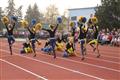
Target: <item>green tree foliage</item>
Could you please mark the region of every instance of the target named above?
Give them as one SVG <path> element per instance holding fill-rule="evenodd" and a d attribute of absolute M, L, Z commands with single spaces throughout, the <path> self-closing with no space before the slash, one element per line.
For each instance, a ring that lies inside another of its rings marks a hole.
<path fill-rule="evenodd" d="M 5 15 L 10 16 L 8 17 L 13 16 L 17 16 L 19 20 L 22 19 L 22 6 L 21 6 L 17 9 L 16 10 L 14 0 L 8 0 L 8 5 L 5 9 Z"/>
<path fill-rule="evenodd" d="M 22 18 L 22 6 L 20 6 L 16 11 L 16 16 L 18 17 L 18 21 L 20 21 Z"/>
<path fill-rule="evenodd" d="M 1 7 L 0 8 L 0 31 L 2 31 L 3 27 L 3 25 L 1 19 L 3 16 L 3 11 Z"/>
<path fill-rule="evenodd" d="M 11 16 L 15 15 L 15 10 L 16 12 L 14 0 L 8 0 L 8 8 L 7 6 L 5 11 L 7 12 L 5 12 L 7 16 Z"/>
<path fill-rule="evenodd" d="M 99 23 L 98 23 L 101 29 L 104 28 L 110 28 L 108 29 L 116 28 L 120 28 L 120 0 L 101 0 L 102 5 L 97 7 L 96 9 L 96 13 L 95 14 L 97 17 L 99 21 Z"/>
<path fill-rule="evenodd" d="M 17 8 L 16 10 L 14 0 L 8 0 L 8 5 L 5 9 L 4 12 L 5 10 L 4 14 L 9 17 L 14 16 L 16 16 L 18 19 L 19 22 L 22 18 L 22 6 L 19 6 L 18 10 Z M 15 29 L 16 29 L 21 26 L 18 24 L 17 23 Z"/>
<path fill-rule="evenodd" d="M 29 6 L 26 13 L 25 18 L 28 22 L 31 22 L 32 17 L 33 19 L 32 14 L 32 8 L 30 4 Z"/>
<path fill-rule="evenodd" d="M 30 23 L 32 19 L 36 19 L 37 22 L 41 22 L 39 21 L 43 18 L 43 14 L 41 13 L 40 12 L 38 7 L 36 3 L 35 3 L 33 7 L 32 8 L 30 4 L 29 6 L 26 13 L 25 18 L 29 23 Z"/>
<path fill-rule="evenodd" d="M 66 30 L 68 29 L 67 22 L 68 24 L 68 19 L 69 18 L 65 17 L 65 15 L 60 16 L 62 17 L 62 22 L 58 28 L 59 31 Z"/>
<path fill-rule="evenodd" d="M 56 23 L 56 19 L 59 14 L 58 9 L 55 5 L 49 5 L 46 9 L 45 17 L 48 21 L 47 22 L 51 24 L 55 24 Z"/>

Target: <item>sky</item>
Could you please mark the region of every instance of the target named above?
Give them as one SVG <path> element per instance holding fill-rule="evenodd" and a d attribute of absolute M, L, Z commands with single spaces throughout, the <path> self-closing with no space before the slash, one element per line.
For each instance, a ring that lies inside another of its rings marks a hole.
<path fill-rule="evenodd" d="M 33 7 L 34 3 L 38 3 L 37 4 L 39 8 L 39 12 L 40 11 L 44 13 L 47 7 L 52 4 L 56 5 L 56 7 L 57 7 L 60 14 L 62 15 L 63 14 L 65 10 L 75 8 L 83 8 L 90 7 L 94 7 L 101 4 L 101 0 L 14 0 L 15 4 L 15 8 L 18 8 L 21 4 L 23 6 L 22 11 L 24 16 L 29 5 L 32 5 Z M 0 0 L 0 7 L 2 7 L 2 9 L 3 9 L 8 6 L 8 0 Z"/>

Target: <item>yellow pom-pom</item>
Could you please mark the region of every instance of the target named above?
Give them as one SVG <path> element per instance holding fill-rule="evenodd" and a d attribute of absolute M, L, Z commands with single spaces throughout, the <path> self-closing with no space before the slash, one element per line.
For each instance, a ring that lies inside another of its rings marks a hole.
<path fill-rule="evenodd" d="M 82 16 L 81 15 L 78 19 L 79 22 L 83 22 L 82 21 L 84 17 Z"/>
<path fill-rule="evenodd" d="M 87 31 L 87 28 L 84 28 L 84 31 Z"/>
<path fill-rule="evenodd" d="M 91 18 L 92 23 L 96 24 L 97 22 L 98 24 L 98 19 L 96 17 L 92 17 L 94 18 Z"/>
<path fill-rule="evenodd" d="M 74 22 L 70 22 L 70 26 L 73 27 L 74 27 L 75 23 Z"/>
<path fill-rule="evenodd" d="M 20 21 L 21 27 L 25 27 L 23 28 L 28 27 L 28 22 L 26 20 L 22 20 Z"/>
<path fill-rule="evenodd" d="M 7 16 L 3 16 L 5 17 L 2 17 L 1 21 L 5 24 L 8 24 L 9 22 L 9 18 Z"/>
<path fill-rule="evenodd" d="M 36 32 L 35 28 L 33 26 L 32 31 L 35 32 Z"/>
<path fill-rule="evenodd" d="M 37 23 L 35 26 L 35 31 L 38 31 L 42 29 L 42 27 L 41 23 Z"/>

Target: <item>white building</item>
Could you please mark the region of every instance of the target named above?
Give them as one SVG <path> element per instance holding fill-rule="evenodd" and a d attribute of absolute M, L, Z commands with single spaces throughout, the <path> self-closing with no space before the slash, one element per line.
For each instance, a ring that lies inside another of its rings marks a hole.
<path fill-rule="evenodd" d="M 95 12 L 95 7 L 89 7 L 87 8 L 80 8 L 68 9 L 70 19 L 73 21 L 78 20 L 76 19 L 80 16 L 83 16 L 87 18 L 88 19 L 92 13 L 94 16 Z"/>

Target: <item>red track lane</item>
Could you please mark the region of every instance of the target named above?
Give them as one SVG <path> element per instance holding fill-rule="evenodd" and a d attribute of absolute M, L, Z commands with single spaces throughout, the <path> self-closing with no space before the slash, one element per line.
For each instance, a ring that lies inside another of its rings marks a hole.
<path fill-rule="evenodd" d="M 110 79 L 118 79 L 119 75 L 118 77 L 118 73 L 113 72 L 109 71 L 104 71 L 106 70 L 101 71 L 101 69 L 97 69 L 93 67 L 94 68 L 90 68 L 89 66 L 86 67 L 83 65 L 80 66 L 80 64 L 76 64 L 64 61 L 65 64 L 64 65 L 62 60 L 58 60 L 57 58 L 57 60 L 53 62 L 53 60 L 52 60 L 48 57 L 45 58 L 45 56 L 44 56 L 42 57 L 41 55 L 39 58 L 37 56 L 37 60 L 41 60 L 46 62 L 53 63 L 54 64 L 61 65 L 70 69 L 72 68 L 73 69 L 79 71 L 79 70 L 83 71 L 87 73 L 89 73 L 95 76 L 95 74 L 96 74 L 101 77 L 104 77 L 105 80 L 107 78 L 108 79 L 112 78 Z M 19 61 L 24 62 L 22 63 L 19 63 L 20 64 L 19 66 L 21 66 L 21 65 L 22 64 L 23 65 L 24 64 L 25 67 L 25 65 L 31 67 L 30 65 L 32 64 L 26 64 L 25 62 L 26 61 L 22 61 L 23 59 Z M 5 59 L 7 58 L 7 60 L 11 61 L 12 58 L 13 60 L 15 62 L 14 60 L 16 60 L 20 57 L 16 56 L 15 59 L 13 59 L 13 57 L 9 59 L 7 57 Z M 104 72 L 104 75 L 101 73 Z M 105 75 L 108 76 L 108 77 L 105 77 Z M 32 69 L 30 68 L 30 70 L 34 70 Z M 47 68 L 51 70 L 53 69 Z M 27 63 L 29 61 L 28 59 Z M 37 63 L 36 66 L 38 66 Z M 110 75 L 112 77 L 109 77 Z M 16 64 L 19 62 L 16 63 L 14 64 Z M 43 58 L 44 57 L 44 60 L 43 59 Z M 35 64 L 34 62 L 33 64 Z M 77 77 L 76 79 L 78 79 Z M 114 74 L 116 75 L 113 75 Z"/>
<path fill-rule="evenodd" d="M 120 70 L 119 67 L 120 65 L 115 63 L 105 62 L 100 61 L 103 59 L 99 58 L 100 59 L 96 58 L 92 59 L 87 58 L 86 57 L 85 62 L 98 65 L 103 66 L 110 67 L 108 68 L 116 69 Z M 82 61 L 80 59 L 82 58 L 74 57 L 70 57 L 70 59 L 78 61 Z M 19 53 L 19 50 L 17 49 L 13 51 L 17 52 L 15 53 Z M 59 54 L 62 56 L 60 52 L 57 52 L 57 57 L 58 55 Z M 38 53 L 40 53 L 39 51 Z M 18 46 L 18 48 L 19 48 L 19 47 Z M 41 51 L 41 53 L 42 53 L 42 52 Z M 118 61 L 118 63 L 119 63 L 119 62 Z"/>
<path fill-rule="evenodd" d="M 0 61 L 0 67 L 1 65 L 0 72 L 1 70 L 0 79 L 3 80 L 9 80 L 7 79 L 11 80 L 15 79 L 14 80 L 20 79 L 18 80 L 26 80 L 24 79 L 29 80 L 35 80 L 39 79 L 34 76 L 22 70 L 12 66 L 4 62 Z"/>
<path fill-rule="evenodd" d="M 106 62 L 101 64 L 104 64 L 102 66 L 106 65 L 107 66 L 113 68 L 114 68 L 114 67 L 118 69 L 119 67 L 119 65 L 112 64 L 114 65 L 108 64 Z M 97 59 L 96 58 L 94 59 L 99 61 L 95 63 L 97 63 L 97 65 L 102 65 L 98 63 L 102 62 L 101 61 L 102 59 L 103 58 Z M 89 60 L 89 58 L 87 61 L 93 62 L 95 61 L 90 59 L 91 60 Z M 111 59 L 113 62 L 113 60 L 117 60 L 117 61 L 119 64 L 119 60 L 115 59 Z M 81 58 L 77 58 L 79 59 Z M 79 61 L 80 60 L 78 60 L 78 61 Z"/>
<path fill-rule="evenodd" d="M 105 48 L 108 46 L 99 46 L 99 50 L 101 54 L 112 56 L 116 57 L 120 57 L 120 53 L 119 55 L 120 51 L 119 48 L 114 48 L 114 51 L 113 49 Z M 93 53 L 92 50 L 93 50 L 88 44 L 87 46 L 87 50 Z M 80 50 L 80 46 L 77 46 L 78 49 L 76 50 Z"/>
<path fill-rule="evenodd" d="M 120 70 L 119 67 L 120 65 L 116 64 L 111 63 L 113 64 L 110 63 L 109 61 L 109 63 L 107 62 L 102 63 L 104 62 L 101 63 L 101 58 L 99 59 L 95 58 L 94 60 L 89 59 L 86 59 L 85 62 L 89 63 L 90 62 L 92 64 L 101 65 L 99 66 L 104 66 L 114 69 L 114 68 Z M 80 58 L 75 57 L 77 58 L 70 57 L 74 59 L 73 60 L 81 61 L 80 60 Z M 99 60 L 97 62 L 95 60 Z M 17 53 L 20 51 L 16 50 L 17 51 L 19 51 Z M 57 51 L 57 53 L 58 53 L 58 52 Z"/>
<path fill-rule="evenodd" d="M 63 60 L 60 59 L 58 62 L 58 58 L 56 64 L 55 62 L 53 63 L 53 61 L 51 61 L 51 59 L 47 56 L 46 58 L 43 54 L 43 56 L 39 55 L 41 57 L 38 58 L 37 56 L 38 61 L 40 58 L 40 60 L 45 61 L 47 62 L 59 65 L 62 65 L 66 67 L 71 69 L 71 68 L 75 70 L 83 72 L 88 74 L 92 74 L 92 75 L 106 79 L 107 79 L 111 78 L 109 77 L 110 75 L 112 79 L 117 79 L 119 77 L 119 73 L 118 72 L 110 71 L 105 69 L 101 69 L 94 67 L 89 66 L 87 65 L 83 65 L 82 63 L 82 65 L 74 63 L 71 63 L 67 61 Z M 65 64 L 63 65 L 63 61 Z M 105 75 L 102 74 L 103 72 L 104 74 Z M 70 65 L 71 65 L 71 66 L 70 67 Z M 114 75 L 113 76 L 113 74 L 114 74 Z"/>
<path fill-rule="evenodd" d="M 118 58 L 120 57 L 120 54 L 119 53 L 120 53 L 120 51 L 118 47 L 109 47 L 109 46 L 99 46 L 99 49 L 101 54 L 104 54 L 109 56 L 118 57 Z M 89 53 L 89 52 L 92 53 L 92 48 L 89 45 L 87 46 L 88 51 L 90 51 L 88 52 Z M 17 44 L 16 43 L 14 45 L 17 45 L 18 46 L 21 45 L 22 48 L 22 44 L 23 42 L 18 42 L 18 41 L 16 41 L 17 42 Z M 45 40 L 41 40 L 43 47 L 45 43 Z M 77 50 L 79 51 L 80 48 L 79 48 L 80 47 L 79 44 L 77 45 Z M 7 43 L 7 41 L 6 40 L 1 40 L 3 43 Z M 2 44 L 8 46 L 8 44 Z M 42 46 L 37 46 L 37 47 L 42 47 Z M 114 50 L 112 50 L 114 48 Z M 18 44 L 20 44 L 18 45 Z M 109 48 L 108 48 L 109 47 Z M 106 51 L 107 50 L 107 51 Z"/>
<path fill-rule="evenodd" d="M 95 78 L 92 78 L 82 75 L 69 71 L 62 69 L 58 68 L 45 64 L 38 62 L 28 59 L 18 56 L 13 56 L 9 57 L 5 57 L 1 59 L 4 59 L 12 63 L 22 67 L 37 74 L 41 74 L 39 75 L 43 76 L 48 79 L 55 79 L 53 80 L 57 79 L 61 79 L 59 80 L 64 79 L 83 79 L 92 80 Z M 19 79 L 19 77 L 16 78 Z"/>
<path fill-rule="evenodd" d="M 99 59 L 95 58 L 95 55 L 91 55 L 92 53 L 93 52 L 89 51 L 90 52 L 90 56 L 88 53 L 87 57 L 89 57 L 84 60 L 86 61 L 81 61 L 80 58 L 76 57 L 71 57 L 68 59 L 67 60 L 62 58 L 61 56 L 61 52 L 57 52 L 57 56 L 58 56 L 60 57 L 55 60 L 51 59 L 52 57 L 48 55 L 44 54 L 40 54 L 44 52 L 40 52 L 39 50 L 37 57 L 34 59 L 47 62 L 61 66 L 63 66 L 63 67 L 71 69 L 85 73 L 98 77 L 106 79 L 113 79 L 118 80 L 120 79 L 119 74 L 120 76 L 120 72 L 110 70 L 98 67 L 92 66 L 85 64 L 82 63 L 86 63 L 106 67 L 117 70 L 120 70 L 120 65 L 118 64 L 102 61 L 102 60 L 106 60 L 111 61 L 118 62 L 120 61 L 119 56 L 120 53 L 119 52 L 117 47 L 113 48 L 115 47 L 101 46 L 100 47 L 100 48 L 103 52 L 103 54 L 110 56 L 112 57 L 104 57 L 104 55 Z M 15 64 L 17 64 L 26 68 L 30 70 L 34 70 L 33 71 L 35 70 L 27 67 L 29 66 L 23 66 L 27 64 L 22 63 L 22 62 L 18 63 L 19 61 L 17 60 L 21 59 L 19 60 L 23 59 L 19 56 L 14 56 L 10 57 L 9 54 L 9 50 L 7 46 L 5 45 L 7 45 L 6 41 L 3 41 L 2 39 L 2 45 L 4 45 L 0 48 L 4 50 L 8 50 L 8 51 L 7 53 L 3 51 L 2 56 L 0 56 L 0 57 L 10 61 L 15 62 Z M 19 50 L 15 49 L 16 48 L 20 49 L 22 45 L 22 43 L 20 42 L 16 42 L 14 46 L 15 47 L 13 52 L 15 52 L 17 55 L 19 52 Z M 26 60 L 31 61 L 32 64 L 38 64 L 37 66 L 42 66 L 43 64 L 38 61 L 39 62 L 35 62 L 32 60 L 33 61 L 24 58 L 24 60 L 22 61 Z M 84 79 L 83 78 L 87 79 L 91 79 L 92 78 L 88 77 L 78 74 L 80 75 L 80 79 Z M 66 79 L 79 79 L 79 77 L 74 78 L 76 77 L 69 78 L 67 77 Z M 50 80 L 51 79 L 59 79 L 56 77 L 54 78 L 51 74 Z M 26 56 L 32 58 L 34 57 L 30 57 L 33 55 L 32 54 Z M 70 73 L 69 71 L 65 71 L 72 75 L 73 73 L 74 72 Z M 48 66 L 52 67 L 50 65 L 44 64 L 44 66 Z M 112 58 L 113 54 L 114 56 L 115 57 L 119 57 L 117 58 Z M 92 49 L 88 47 L 87 49 L 91 50 Z M 29 65 L 32 65 L 28 63 L 27 62 L 27 61 L 25 62 Z M 61 78 L 61 75 L 60 77 L 61 79 L 65 79 L 65 78 Z M 45 41 L 42 42 L 44 46 L 44 43 Z M 104 50 L 107 51 L 109 52 L 104 52 Z M 51 73 L 53 73 L 57 72 L 55 71 L 53 72 Z M 54 74 L 57 76 L 60 76 L 56 74 Z M 45 73 L 45 77 L 47 76 Z M 111 49 L 115 48 L 114 49 L 114 50 Z M 35 65 L 33 66 L 37 67 Z M 59 71 L 60 70 L 56 71 L 59 72 Z M 63 75 L 66 76 L 66 75 L 67 74 Z M 43 46 L 38 46 L 41 47 Z M 75 61 L 70 61 L 73 60 Z M 54 68 L 53 66 L 52 68 Z M 49 78 L 49 75 L 48 76 Z"/>
<path fill-rule="evenodd" d="M 110 56 L 105 55 L 105 57 L 103 53 L 101 53 L 101 59 L 113 61 L 118 62 L 120 61 L 119 55 L 118 54 L 115 56 L 118 56 L 114 58 L 113 56 L 116 54 L 113 55 L 113 54 Z M 95 58 L 95 53 L 92 53 L 89 49 L 88 54 L 87 56 L 90 57 Z M 18 46 L 23 44 L 21 43 L 18 44 L 20 45 L 15 45 L 16 48 L 17 46 L 21 47 L 20 46 Z M 109 52 L 111 51 L 107 52 L 108 54 L 112 52 Z M 80 51 L 81 50 L 78 50 L 78 54 Z M 40 45 L 39 48 L 41 47 Z M 6 43 L 6 45 L 7 45 L 7 44 Z M 94 54 L 94 55 L 93 56 L 93 54 Z M 113 58 L 112 59 L 112 57 L 113 57 Z"/>

